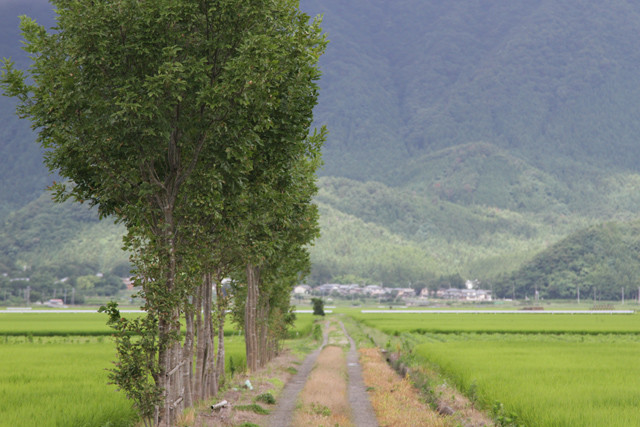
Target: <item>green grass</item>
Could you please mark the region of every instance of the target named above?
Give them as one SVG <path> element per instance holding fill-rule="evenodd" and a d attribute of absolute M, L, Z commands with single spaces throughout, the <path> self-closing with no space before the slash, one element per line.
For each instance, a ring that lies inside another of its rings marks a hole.
<path fill-rule="evenodd" d="M 635 333 L 640 334 L 640 315 L 553 314 L 448 314 L 436 313 L 402 314 L 369 314 L 357 313 L 351 315 L 357 320 L 390 334 L 395 334 L 404 332 L 427 333 L 456 333 L 465 332 L 488 333 L 528 333 L 532 334 L 547 333 L 597 334 L 606 333 Z"/>

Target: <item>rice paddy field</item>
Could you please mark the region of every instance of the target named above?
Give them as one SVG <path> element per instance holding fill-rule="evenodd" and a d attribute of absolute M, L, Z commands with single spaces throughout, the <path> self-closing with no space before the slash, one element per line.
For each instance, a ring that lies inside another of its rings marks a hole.
<path fill-rule="evenodd" d="M 81 427 L 98 426 L 121 427 L 134 425 L 138 418 L 124 395 L 108 384 L 107 371 L 115 357 L 115 348 L 110 337 L 111 331 L 106 325 L 106 316 L 95 313 L 0 313 L 0 427 L 32 426 Z M 226 368 L 230 370 L 232 357 L 234 369 L 243 370 L 245 364 L 244 339 L 229 321 L 225 331 Z M 300 314 L 291 336 L 305 336 L 311 331 L 313 320 L 311 315 Z"/>
<path fill-rule="evenodd" d="M 640 366 L 637 362 L 640 355 L 640 315 L 586 315 L 446 314 L 355 314 L 354 317 L 366 324 L 411 343 L 414 363 L 433 367 L 479 405 L 493 414 L 499 425 L 557 426 L 640 426 Z"/>

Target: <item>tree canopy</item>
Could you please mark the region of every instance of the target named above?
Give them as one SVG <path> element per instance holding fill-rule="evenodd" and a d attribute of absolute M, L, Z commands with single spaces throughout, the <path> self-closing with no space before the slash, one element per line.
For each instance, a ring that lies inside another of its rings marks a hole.
<path fill-rule="evenodd" d="M 90 2 L 55 0 L 57 24 L 49 31 L 28 17 L 21 18 L 21 29 L 34 64 L 25 72 L 5 61 L 2 84 L 6 94 L 19 98 L 18 114 L 30 120 L 46 153 L 45 164 L 65 179 L 52 187 L 57 201 L 70 199 L 96 206 L 101 217 L 112 216 L 127 227 L 126 241 L 151 321 L 131 324 L 131 329 L 148 328 L 143 335 L 152 337 L 148 345 L 130 344 L 115 306 L 108 307 L 112 322 L 122 334 L 118 346 L 120 359 L 113 378 L 135 401 L 145 420 L 170 423 L 181 408 L 204 395 L 194 394 L 197 382 L 191 368 L 196 324 L 202 323 L 200 305 L 211 313 L 211 281 L 206 279 L 212 271 L 211 245 L 220 242 L 234 247 L 239 260 L 231 266 L 234 270 L 250 272 L 246 266 L 284 266 L 285 254 L 306 264 L 289 264 L 308 271 L 308 258 L 304 248 L 317 234 L 317 218 L 310 204 L 315 188 L 313 181 L 324 132 L 309 136 L 313 108 L 317 100 L 318 58 L 326 45 L 317 21 L 310 22 L 293 1 L 251 0 L 192 1 L 184 0 Z M 147 373 L 148 386 L 126 382 L 121 374 L 128 363 Z M 213 354 L 212 328 L 198 328 L 197 350 L 207 346 Z M 249 304 L 249 314 L 255 318 L 261 283 L 248 274 L 245 282 L 253 287 L 256 304 Z M 187 317 L 187 338 L 180 342 L 181 317 Z M 151 413 L 158 398 L 162 410 Z M 191 380 L 185 385 L 182 381 L 184 371 Z M 291 272 L 286 270 L 286 283 L 290 284 Z M 208 380 L 215 392 L 216 378 Z"/>

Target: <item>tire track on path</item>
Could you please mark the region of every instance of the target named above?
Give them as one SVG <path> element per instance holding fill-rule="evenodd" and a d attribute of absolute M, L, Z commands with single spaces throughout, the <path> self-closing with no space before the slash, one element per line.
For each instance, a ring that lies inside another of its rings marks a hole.
<path fill-rule="evenodd" d="M 359 356 L 353 338 L 348 334 L 342 321 L 339 323 L 350 344 L 350 348 L 347 354 L 348 390 L 349 400 L 352 412 L 353 420 L 355 427 L 377 427 L 378 423 L 365 386 L 363 379 L 361 366 L 359 362 Z"/>

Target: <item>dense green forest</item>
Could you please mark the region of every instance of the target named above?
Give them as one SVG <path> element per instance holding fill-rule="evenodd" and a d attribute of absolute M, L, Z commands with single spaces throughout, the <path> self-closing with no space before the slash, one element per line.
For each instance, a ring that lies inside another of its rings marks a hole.
<path fill-rule="evenodd" d="M 542 252 L 513 273 L 500 278 L 495 282 L 494 290 L 498 296 L 522 298 L 527 296 L 531 298 L 537 289 L 541 298 L 560 299 L 577 299 L 580 292 L 583 300 L 619 300 L 623 293 L 627 299 L 637 298 L 640 273 L 640 222 L 635 221 L 628 223 L 607 223 L 585 229 L 575 233 Z"/>
<path fill-rule="evenodd" d="M 621 0 L 606 4 L 593 0 L 498 2 L 416 0 L 384 1 L 302 0 L 301 7 L 311 15 L 323 14 L 323 27 L 331 43 L 321 61 L 320 101 L 315 111 L 315 123 L 329 128 L 317 199 L 321 214 L 322 235 L 312 249 L 312 284 L 334 281 L 398 285 L 424 283 L 455 274 L 493 284 L 497 292 L 516 286 L 516 295 L 533 295 L 536 286 L 544 297 L 574 297 L 578 280 L 569 275 L 558 281 L 562 265 L 553 268 L 552 278 L 532 277 L 533 266 L 566 238 L 576 239 L 601 227 L 634 230 L 640 207 L 640 122 L 636 117 L 640 107 L 640 53 L 633 44 L 640 29 L 640 4 Z M 16 119 L 9 99 L 0 99 L 0 226 L 2 274 L 16 275 L 24 268 L 62 268 L 58 263 L 76 263 L 95 273 L 121 270 L 127 254 L 119 253 L 121 229 L 109 223 L 102 224 L 84 207 L 54 207 L 41 193 L 53 180 L 41 165 L 41 153 L 27 124 Z M 45 0 L 0 5 L 0 56 L 15 58 L 22 67 L 28 63 L 20 51 L 16 15 L 26 13 L 45 23 L 52 15 Z M 619 295 L 622 284 L 633 281 L 636 262 L 628 252 L 628 235 L 610 232 L 607 245 L 597 247 L 621 261 L 607 264 L 611 295 Z M 580 269 L 579 280 L 598 281 L 593 274 Z M 587 261 L 608 256 L 599 252 Z M 604 266 L 592 268 L 603 276 Z"/>

